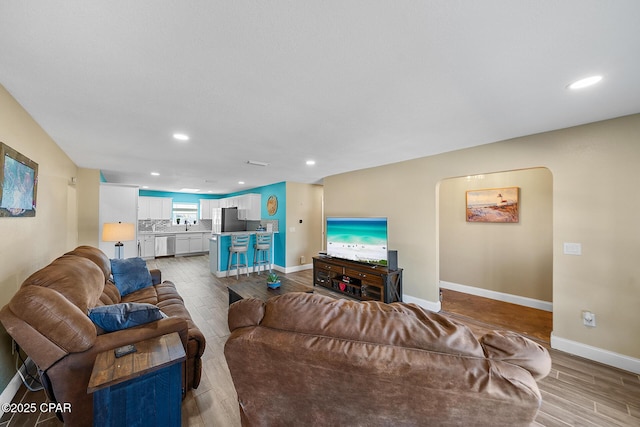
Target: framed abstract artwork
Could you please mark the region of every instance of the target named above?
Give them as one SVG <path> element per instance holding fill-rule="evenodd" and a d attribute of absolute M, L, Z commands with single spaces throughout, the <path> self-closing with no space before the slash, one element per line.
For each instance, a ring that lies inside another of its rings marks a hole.
<path fill-rule="evenodd" d="M 0 143 L 0 217 L 34 217 L 36 213 L 36 203 L 38 172 L 38 164 L 21 154 L 4 143 Z"/>
<path fill-rule="evenodd" d="M 505 223 L 519 223 L 519 187 L 506 187 L 504 188 L 470 190 L 466 192 L 466 222 L 472 222 Z"/>

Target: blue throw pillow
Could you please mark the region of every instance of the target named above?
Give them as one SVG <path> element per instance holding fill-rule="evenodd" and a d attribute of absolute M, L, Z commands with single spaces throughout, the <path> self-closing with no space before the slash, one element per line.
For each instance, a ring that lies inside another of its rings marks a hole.
<path fill-rule="evenodd" d="M 99 306 L 89 310 L 89 318 L 98 326 L 106 332 L 111 332 L 149 323 L 166 317 L 159 308 L 151 304 L 145 303 L 120 303 L 118 304 Z"/>
<path fill-rule="evenodd" d="M 117 259 L 111 259 L 111 268 L 114 282 L 122 297 L 123 296 L 138 290 L 152 285 L 152 278 L 145 261 L 141 258 L 137 258 Z"/>

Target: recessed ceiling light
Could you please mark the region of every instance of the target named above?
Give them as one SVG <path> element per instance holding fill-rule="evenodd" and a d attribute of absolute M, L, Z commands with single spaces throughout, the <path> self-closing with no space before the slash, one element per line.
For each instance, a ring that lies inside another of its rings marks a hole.
<path fill-rule="evenodd" d="M 144 189 L 148 189 L 149 187 L 145 185 L 141 187 Z"/>
<path fill-rule="evenodd" d="M 306 163 L 306 165 L 312 166 L 310 165 L 315 165 L 316 161 L 315 163 L 315 160 L 307 160 Z"/>
<path fill-rule="evenodd" d="M 567 86 L 571 89 L 581 89 L 595 84 L 601 81 L 603 76 L 597 75 L 593 76 L 581 79 Z"/>
<path fill-rule="evenodd" d="M 158 176 L 161 174 L 157 172 L 151 172 L 151 175 L 154 176 Z"/>
<path fill-rule="evenodd" d="M 190 139 L 188 135 L 180 133 L 174 133 L 173 136 L 174 139 L 181 141 L 187 141 Z"/>
<path fill-rule="evenodd" d="M 239 181 L 238 183 L 239 185 L 243 185 L 246 183 L 243 181 Z"/>
<path fill-rule="evenodd" d="M 178 191 L 182 192 L 186 192 L 193 193 L 200 191 L 200 189 L 188 188 L 183 188 Z"/>

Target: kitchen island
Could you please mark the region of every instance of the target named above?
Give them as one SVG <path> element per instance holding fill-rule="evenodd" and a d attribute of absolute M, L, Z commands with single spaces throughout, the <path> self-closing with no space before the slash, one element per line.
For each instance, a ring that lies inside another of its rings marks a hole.
<path fill-rule="evenodd" d="M 249 269 L 250 274 L 252 272 L 254 253 L 255 236 L 258 231 L 241 231 L 237 232 L 225 232 L 212 234 L 209 241 L 210 272 L 218 277 L 223 277 L 227 275 L 227 268 L 229 257 L 229 248 L 231 244 L 231 236 L 235 234 L 250 234 L 250 239 L 247 254 Z M 271 236 L 270 263 L 274 264 L 274 237 L 277 231 L 273 231 Z M 236 269 L 229 271 L 229 275 L 236 275 Z M 241 269 L 240 274 L 245 274 L 244 269 Z"/>

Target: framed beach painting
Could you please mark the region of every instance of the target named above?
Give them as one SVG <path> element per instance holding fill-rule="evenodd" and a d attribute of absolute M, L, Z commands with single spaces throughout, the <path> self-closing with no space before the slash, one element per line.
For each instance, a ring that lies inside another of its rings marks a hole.
<path fill-rule="evenodd" d="M 466 222 L 472 222 L 505 223 L 519 223 L 519 187 L 506 187 L 504 188 L 470 190 L 466 192 Z"/>

